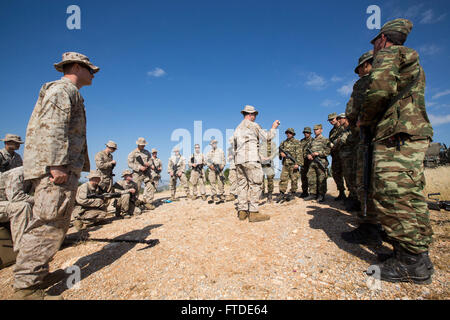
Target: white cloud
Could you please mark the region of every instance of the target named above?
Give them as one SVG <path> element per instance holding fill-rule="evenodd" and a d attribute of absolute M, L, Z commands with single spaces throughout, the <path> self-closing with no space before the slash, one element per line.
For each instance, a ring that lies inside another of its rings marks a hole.
<path fill-rule="evenodd" d="M 337 76 L 333 76 L 331 79 L 332 82 L 339 82 L 343 80 L 343 78 Z"/>
<path fill-rule="evenodd" d="M 432 97 L 432 99 L 436 99 L 450 94 L 450 89 L 447 89 L 447 90 L 440 92 L 439 92 Z"/>
<path fill-rule="evenodd" d="M 328 99 L 324 100 L 321 104 L 321 106 L 326 107 L 333 107 L 338 106 L 342 103 L 333 100 Z"/>
<path fill-rule="evenodd" d="M 148 77 L 149 76 L 156 77 L 156 78 L 161 77 L 167 74 L 164 70 L 158 67 L 157 66 L 154 70 L 150 71 L 147 72 Z"/>
<path fill-rule="evenodd" d="M 418 49 L 421 54 L 426 55 L 430 55 L 428 56 L 434 55 L 440 52 L 441 50 L 441 48 L 434 44 L 431 44 L 427 45 L 423 45 Z"/>
<path fill-rule="evenodd" d="M 426 101 L 425 105 L 428 107 L 432 107 L 436 105 L 438 103 L 434 102 Z"/>
<path fill-rule="evenodd" d="M 341 94 L 343 96 L 347 96 L 351 94 L 353 90 L 353 88 L 354 82 L 350 82 L 337 89 L 337 92 Z"/>
<path fill-rule="evenodd" d="M 313 72 L 312 72 L 308 74 L 307 79 L 308 79 L 305 84 L 310 87 L 316 90 L 321 90 L 325 88 L 327 83 L 327 82 L 324 78 Z"/>
<path fill-rule="evenodd" d="M 438 17 L 436 19 L 433 9 L 429 9 L 422 13 L 422 17 L 420 21 L 421 24 L 429 24 L 436 23 L 441 21 L 445 18 L 446 14 L 447 13 L 442 14 Z"/>
<path fill-rule="evenodd" d="M 429 114 L 429 118 L 433 126 L 434 125 L 440 125 L 450 123 L 450 114 L 438 116 L 431 114 Z"/>
<path fill-rule="evenodd" d="M 444 13 L 438 16 L 437 17 L 433 9 L 428 9 L 424 8 L 424 4 L 417 4 L 419 5 L 414 5 L 407 7 L 409 8 L 405 11 L 397 8 L 393 10 L 393 14 L 386 20 L 391 20 L 397 18 L 405 18 L 411 20 L 419 20 L 419 23 L 424 24 L 431 24 L 439 22 L 445 19 L 447 13 Z"/>

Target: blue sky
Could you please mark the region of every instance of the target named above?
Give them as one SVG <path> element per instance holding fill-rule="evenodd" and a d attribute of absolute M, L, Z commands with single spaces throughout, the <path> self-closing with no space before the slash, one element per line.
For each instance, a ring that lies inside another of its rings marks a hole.
<path fill-rule="evenodd" d="M 366 28 L 367 6 L 375 4 L 381 8 L 381 23 L 396 17 L 410 18 L 415 25 L 405 45 L 418 50 L 427 78 L 427 109 L 435 130 L 434 141 L 450 144 L 450 36 L 450 3 L 445 1 L 271 1 L 49 1 L 1 0 L 0 5 L 0 28 L 3 44 L 0 56 L 2 75 L 0 79 L 0 135 L 15 133 L 25 137 L 26 126 L 42 84 L 62 76 L 52 66 L 60 60 L 63 52 L 76 51 L 86 54 L 101 69 L 90 86 L 81 89 L 87 111 L 88 143 L 91 160 L 110 138 L 118 143 L 119 148 L 114 155 L 118 163 L 116 174 L 126 168 L 126 157 L 135 146 L 136 139 L 142 135 L 149 141 L 149 148 L 157 147 L 165 167 L 171 150 L 179 141 L 170 141 L 173 131 L 179 128 L 194 132 L 194 121 L 202 121 L 203 132 L 213 128 L 225 133 L 226 129 L 233 129 L 241 120 L 240 111 L 245 104 L 254 105 L 260 112 L 257 122 L 267 129 L 276 118 L 281 121 L 281 131 L 293 126 L 300 134 L 303 127 L 323 123 L 326 136 L 331 128 L 326 121 L 327 113 L 344 111 L 356 76 L 353 71 L 359 55 L 372 48 L 369 42 L 378 31 Z M 77 4 L 81 10 L 81 30 L 69 30 L 66 26 L 67 6 Z M 202 148 L 206 148 L 209 141 L 202 141 Z"/>

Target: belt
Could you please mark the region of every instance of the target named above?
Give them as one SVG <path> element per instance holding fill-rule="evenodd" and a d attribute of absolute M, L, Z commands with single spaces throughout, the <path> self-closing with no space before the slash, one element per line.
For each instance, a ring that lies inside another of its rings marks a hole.
<path fill-rule="evenodd" d="M 269 167 L 271 167 L 271 164 L 262 164 L 263 169 L 264 168 Z"/>

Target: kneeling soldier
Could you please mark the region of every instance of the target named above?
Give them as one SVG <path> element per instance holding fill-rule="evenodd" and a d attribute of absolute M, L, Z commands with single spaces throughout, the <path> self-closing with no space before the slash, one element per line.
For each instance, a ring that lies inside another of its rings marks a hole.
<path fill-rule="evenodd" d="M 137 185 L 132 179 L 133 174 L 131 170 L 127 169 L 123 171 L 122 176 L 123 180 L 117 182 L 113 185 L 115 192 L 120 193 L 121 195 L 117 202 L 117 215 L 125 218 L 129 218 L 134 215 L 141 215 L 141 210 L 139 207 L 140 202 L 136 191 L 138 190 Z"/>

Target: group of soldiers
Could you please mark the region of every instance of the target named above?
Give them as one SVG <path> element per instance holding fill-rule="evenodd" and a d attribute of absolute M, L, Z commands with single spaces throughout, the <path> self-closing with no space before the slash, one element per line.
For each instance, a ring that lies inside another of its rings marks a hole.
<path fill-rule="evenodd" d="M 176 184 L 179 179 L 189 198 L 196 199 L 199 191 L 202 199 L 206 200 L 204 166 L 208 167 L 208 179 L 211 184 L 211 201 L 216 203 L 236 199 L 237 218 L 242 221 L 256 222 L 270 220 L 270 215 L 259 213 L 259 203 L 265 190 L 265 175 L 267 180 L 267 199 L 272 201 L 274 171 L 273 160 L 278 154 L 283 165 L 280 180 L 278 201 L 289 201 L 296 195 L 299 175 L 302 182 L 302 197 L 307 200 L 325 201 L 328 155 L 332 156 L 332 174 L 339 191 L 338 200 L 347 199 L 346 206 L 349 210 L 357 210 L 360 223 L 356 229 L 342 234 L 344 240 L 354 244 L 379 244 L 383 241 L 389 241 L 395 250 L 377 264 L 381 280 L 394 282 L 411 281 L 421 284 L 430 283 L 434 268 L 428 254 L 432 233 L 424 191 L 423 159 L 433 133 L 425 108 L 425 76 L 416 51 L 403 45 L 413 26 L 407 19 L 396 19 L 385 24 L 372 42 L 374 49 L 362 55 L 355 70 L 360 78 L 355 84 L 345 113 L 329 115 L 328 120 L 333 127 L 328 139 L 322 136 L 322 125 L 313 126 L 314 139 L 310 127 L 303 128 L 303 140 L 296 140 L 293 127 L 286 130 L 286 140 L 277 148 L 272 140 L 280 123 L 277 119 L 267 132 L 255 122 L 259 111 L 247 104 L 241 112 L 243 117 L 230 140 L 230 193 L 225 200 L 223 170 L 226 164 L 224 153 L 213 139 L 208 155 L 203 156 L 198 145 L 187 163 L 176 148 L 168 163 L 172 201 L 175 200 Z M 68 51 L 54 67 L 65 75 L 61 79 L 46 83 L 42 86 L 27 127 L 25 141 L 16 135 L 5 135 L 5 149 L 0 151 L 0 222 L 10 222 L 14 248 L 17 253 L 14 275 L 15 299 L 61 299 L 44 292 L 50 278 L 49 262 L 61 246 L 72 220 L 77 228 L 81 229 L 110 214 L 126 217 L 154 208 L 154 195 L 163 167 L 155 149 L 151 153 L 144 148 L 148 144 L 143 137 L 136 140 L 137 148 L 128 155 L 128 169 L 122 172 L 122 180 L 113 183 L 113 170 L 116 164 L 112 156 L 118 145 L 111 140 L 95 157 L 97 170 L 91 172 L 87 146 L 84 100 L 79 91 L 82 87 L 90 85 L 98 68 L 83 54 Z M 367 183 L 362 168 L 367 163 L 367 154 L 372 158 L 369 190 L 360 188 Z M 185 171 L 187 164 L 191 169 L 192 194 L 190 194 Z M 81 172 L 89 172 L 88 182 L 78 187 Z M 15 151 L 25 142 L 23 162 Z M 137 197 L 143 183 L 144 187 L 142 198 Z M 344 180 L 349 193 L 346 197 Z M 289 180 L 292 188 L 287 194 Z"/>

